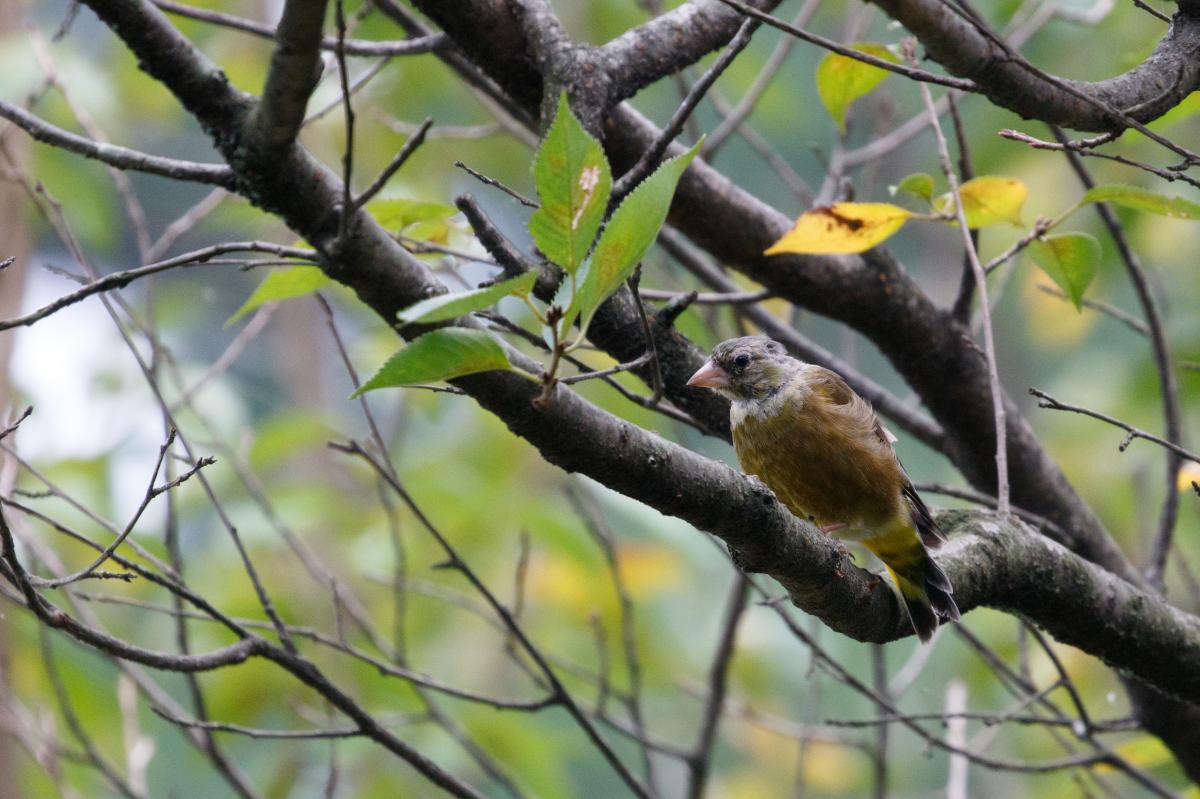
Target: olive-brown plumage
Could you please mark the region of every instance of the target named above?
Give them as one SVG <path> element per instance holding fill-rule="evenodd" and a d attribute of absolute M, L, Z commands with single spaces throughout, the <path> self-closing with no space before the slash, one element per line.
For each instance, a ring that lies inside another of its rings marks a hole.
<path fill-rule="evenodd" d="M 778 343 L 764 337 L 747 337 L 725 341 L 715 348 L 711 359 L 689 380 L 689 385 L 712 388 L 730 398 L 734 447 L 743 470 L 760 478 L 795 515 L 810 520 L 837 537 L 859 541 L 881 559 L 895 580 L 918 637 L 927 641 L 938 625 L 937 616 L 960 618 L 948 578 L 926 551 L 946 540 L 910 482 L 892 447 L 893 438 L 880 424 L 869 403 L 857 395 L 836 372 L 789 357 Z"/>

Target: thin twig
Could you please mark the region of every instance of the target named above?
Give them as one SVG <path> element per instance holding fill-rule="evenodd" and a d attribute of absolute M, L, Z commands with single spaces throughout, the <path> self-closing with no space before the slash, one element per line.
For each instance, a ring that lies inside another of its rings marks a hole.
<path fill-rule="evenodd" d="M 1149 328 L 1145 322 L 1115 306 L 1099 300 L 1084 297 L 1079 300 L 1081 305 L 1111 317 L 1127 326 L 1134 331 L 1143 336 L 1149 336 Z M 1037 284 L 1036 288 L 1046 294 L 1068 301 L 1072 299 L 1061 289 L 1056 286 L 1047 284 Z"/>
<path fill-rule="evenodd" d="M 525 206 L 532 208 L 538 208 L 539 204 L 531 200 L 497 180 L 486 176 L 470 167 L 461 161 L 455 161 L 454 166 L 466 172 L 485 184 L 493 187 L 499 189 Z"/>
<path fill-rule="evenodd" d="M 749 579 L 739 572 L 730 593 L 725 615 L 715 652 L 710 666 L 707 700 L 696 744 L 687 760 L 688 772 L 687 798 L 692 799 L 701 799 L 705 792 L 705 785 L 712 762 L 712 752 L 728 686 L 729 669 L 736 650 L 736 638 L 739 625 L 745 611 L 751 586 Z"/>
<path fill-rule="evenodd" d="M 707 136 L 700 155 L 709 162 L 732 133 L 741 128 L 742 124 L 752 112 L 764 93 L 773 81 L 797 41 L 795 36 L 783 35 L 751 85 L 728 112 L 719 126 Z M 790 24 L 795 27 L 803 28 L 809 21 L 819 6 L 821 0 L 806 0 Z"/>
<path fill-rule="evenodd" d="M 628 698 L 625 703 L 632 723 L 633 731 L 640 742 L 646 738 L 646 725 L 643 710 L 642 669 L 637 642 L 635 607 L 622 574 L 615 537 L 605 520 L 603 514 L 586 500 L 583 492 L 568 484 L 566 490 L 567 496 L 584 522 L 587 529 L 602 551 L 618 602 L 620 612 L 619 621 L 625 664 L 629 682 Z M 656 790 L 653 762 L 648 748 L 643 742 L 643 760 L 648 788 Z M 601 686 L 607 691 L 608 685 L 607 679 Z M 598 701 L 598 708 L 603 705 Z"/>
<path fill-rule="evenodd" d="M 429 130 L 433 123 L 432 117 L 427 117 L 416 131 L 405 143 L 399 152 L 388 165 L 376 178 L 368 188 L 355 198 L 352 205 L 356 209 L 364 205 L 383 188 L 390 179 L 406 162 L 409 158 L 424 141 Z"/>
<path fill-rule="evenodd" d="M 541 651 L 528 637 L 512 615 L 460 556 L 457 550 L 425 514 L 404 487 L 379 460 L 355 442 L 344 444 L 330 444 L 333 448 L 361 458 L 374 468 L 379 475 L 400 498 L 438 544 L 448 558 L 445 566 L 462 574 L 513 634 L 527 655 L 535 662 L 552 689 L 552 700 L 562 705 L 576 721 L 590 740 L 628 788 L 641 799 L 650 799 L 650 794 L 600 735 L 588 716 L 575 701 Z"/>
<path fill-rule="evenodd" d="M 746 15 L 810 43 L 817 45 L 833 52 L 912 79 L 919 82 L 943 85 L 966 92 L 979 92 L 979 88 L 974 82 L 958 78 L 939 75 L 921 69 L 892 62 L 846 46 L 825 37 L 798 28 L 738 0 L 719 0 L 724 4 Z"/>
<path fill-rule="evenodd" d="M 1118 447 L 1123 452 L 1135 438 L 1140 438 L 1157 444 L 1188 460 L 1200 463 L 1200 456 L 1168 440 L 1142 430 L 1114 417 L 1086 408 L 1061 402 L 1040 389 L 1029 387 L 1029 394 L 1039 398 L 1039 407 L 1044 408 L 1074 412 L 1100 420 L 1125 430 L 1127 434 Z"/>
<path fill-rule="evenodd" d="M 0 331 L 32 324 L 64 308 L 74 304 L 92 295 L 125 287 L 135 280 L 177 267 L 205 266 L 214 256 L 231 252 L 264 252 L 309 261 L 317 256 L 314 251 L 256 241 L 246 241 L 214 245 L 152 264 L 103 276 L 29 314 L 7 320 L 0 320 Z"/>
<path fill-rule="evenodd" d="M 761 26 L 761 20 L 747 19 L 717 59 L 691 88 L 668 122 L 633 166 L 613 185 L 609 205 L 613 209 L 644 179 L 655 169 L 672 141 L 677 137 L 696 106 L 717 79 L 750 42 L 754 32 Z"/>
<path fill-rule="evenodd" d="M 996 447 L 995 458 L 997 473 L 997 512 L 1007 515 L 1010 511 L 1010 500 L 1006 435 L 1006 411 L 996 363 L 995 346 L 985 273 L 972 240 L 956 176 L 951 162 L 947 143 L 941 127 L 930 91 L 925 83 L 920 83 L 919 88 L 934 131 L 941 165 L 948 182 L 955 205 L 955 214 L 975 276 L 976 286 L 980 296 L 980 310 L 993 410 Z"/>
<path fill-rule="evenodd" d="M 1100 144 L 1113 140 L 1120 133 L 1108 134 L 1081 141 L 1065 141 L 1057 143 L 1041 140 L 1016 130 L 1004 129 L 998 132 L 1001 137 L 1030 145 L 1034 149 L 1074 153 L 1079 156 L 1101 158 L 1145 171 L 1169 182 L 1181 181 L 1200 188 L 1200 181 L 1179 170 L 1166 169 L 1118 155 L 1091 149 Z"/>
<path fill-rule="evenodd" d="M 692 295 L 689 303 L 697 305 L 750 305 L 776 296 L 771 290 L 716 292 L 712 293 L 673 291 L 639 288 L 639 294 L 643 299 L 657 301 L 676 301 Z"/>
<path fill-rule="evenodd" d="M 639 289 L 643 266 L 639 263 L 634 272 L 627 283 L 632 295 L 633 302 L 641 323 L 645 347 L 645 354 L 649 356 L 650 364 L 650 384 L 652 391 L 650 401 L 652 405 L 656 405 L 662 400 L 665 389 L 661 366 L 653 332 L 644 305 L 639 294 Z"/>
<path fill-rule="evenodd" d="M 1175 444 L 1182 440 L 1183 428 L 1179 406 L 1178 387 L 1162 317 L 1149 285 L 1146 273 L 1112 210 L 1103 202 L 1095 207 L 1119 252 L 1142 309 L 1149 332 L 1159 384 L 1166 438 Z M 1165 462 L 1165 492 L 1155 535 L 1151 543 L 1151 554 L 1145 572 L 1150 583 L 1161 590 L 1163 577 L 1170 551 L 1178 515 L 1179 492 L 1175 488 L 1182 463 L 1169 454 Z M 1071 166 L 1086 189 L 1091 190 L 1095 184 L 1077 153 L 1069 150 L 1065 152 Z M 1056 127 L 1051 130 L 1060 142 L 1066 141 L 1065 133 Z"/>
<path fill-rule="evenodd" d="M 352 186 L 355 120 L 350 89 L 345 49 L 346 25 L 344 10 L 344 0 L 335 0 L 334 6 L 337 35 L 335 51 L 344 117 L 345 142 L 342 160 L 343 167 L 342 182 L 342 198 L 338 238 L 339 246 L 343 245 L 347 240 L 351 217 L 358 207 L 352 197 Z"/>

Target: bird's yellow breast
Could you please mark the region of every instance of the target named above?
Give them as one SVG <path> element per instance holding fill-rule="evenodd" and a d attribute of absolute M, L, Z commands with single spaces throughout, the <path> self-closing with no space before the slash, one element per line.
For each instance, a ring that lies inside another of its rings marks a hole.
<path fill-rule="evenodd" d="M 793 513 L 822 525 L 840 523 L 849 525 L 842 536 L 861 537 L 896 517 L 900 510 L 904 474 L 889 444 L 876 433 L 874 416 L 868 405 L 838 404 L 798 379 L 781 389 L 779 395 L 763 402 L 743 404 L 732 413 L 734 447 L 743 470 L 760 478 Z"/>

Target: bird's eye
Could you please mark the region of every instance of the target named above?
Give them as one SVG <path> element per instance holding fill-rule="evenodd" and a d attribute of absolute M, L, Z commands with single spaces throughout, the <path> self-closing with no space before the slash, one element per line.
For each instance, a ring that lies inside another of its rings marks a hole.
<path fill-rule="evenodd" d="M 749 355 L 744 353 L 737 356 L 734 360 L 734 365 L 739 369 L 744 369 L 749 363 L 751 359 Z"/>

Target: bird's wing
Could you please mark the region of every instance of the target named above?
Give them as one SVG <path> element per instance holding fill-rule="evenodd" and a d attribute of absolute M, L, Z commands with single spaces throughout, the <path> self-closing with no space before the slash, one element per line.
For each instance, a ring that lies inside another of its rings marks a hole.
<path fill-rule="evenodd" d="M 931 549 L 937 548 L 948 540 L 944 532 L 933 518 L 929 509 L 917 492 L 911 481 L 906 479 L 902 492 L 910 507 L 910 515 L 925 546 Z"/>
<path fill-rule="evenodd" d="M 854 392 L 840 375 L 822 367 L 810 366 L 811 372 L 809 378 L 812 389 L 828 401 L 844 408 L 844 412 L 850 415 L 861 429 L 874 436 L 881 448 L 885 448 L 895 460 L 903 475 L 902 493 L 910 510 L 910 517 L 925 546 L 934 549 L 947 540 L 945 534 L 933 518 L 929 509 L 917 492 L 893 447 L 896 438 L 881 424 L 869 403 Z"/>
<path fill-rule="evenodd" d="M 842 406 L 844 412 L 850 416 L 859 428 L 873 436 L 883 448 L 893 452 L 892 443 L 897 440 L 879 421 L 870 403 L 854 392 L 841 376 L 831 370 L 817 366 L 809 366 L 810 372 L 809 379 L 812 390 L 834 405 Z"/>

